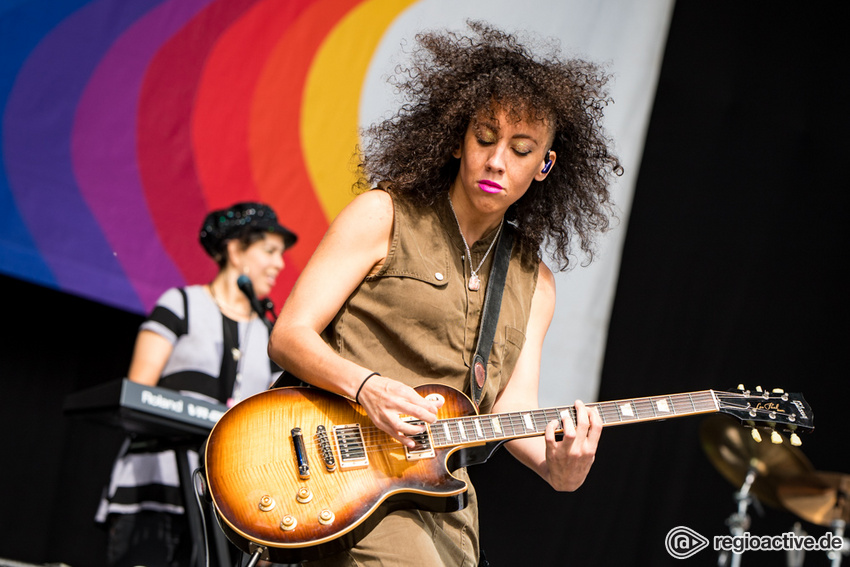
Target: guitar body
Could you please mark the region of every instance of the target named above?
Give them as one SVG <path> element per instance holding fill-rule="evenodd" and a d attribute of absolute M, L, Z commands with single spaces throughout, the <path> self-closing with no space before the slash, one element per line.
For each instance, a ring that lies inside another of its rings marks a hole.
<path fill-rule="evenodd" d="M 431 448 L 412 453 L 373 425 L 359 405 L 339 396 L 314 388 L 290 387 L 265 391 L 240 402 L 225 413 L 212 430 L 205 452 L 207 483 L 222 527 L 234 545 L 251 554 L 260 546 L 267 550 L 261 557 L 280 563 L 323 557 L 354 546 L 390 511 L 407 507 L 439 512 L 451 512 L 465 507 L 467 483 L 449 474 L 450 457 L 458 448 Z M 441 397 L 445 400 L 438 419 L 476 415 L 474 405 L 464 394 L 448 386 L 426 385 L 416 389 L 421 394 Z M 332 463 L 325 466 L 329 450 Z"/>

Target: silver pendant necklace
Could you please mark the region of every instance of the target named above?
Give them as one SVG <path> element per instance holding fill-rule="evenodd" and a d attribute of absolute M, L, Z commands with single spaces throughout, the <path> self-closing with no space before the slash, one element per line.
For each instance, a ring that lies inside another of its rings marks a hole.
<path fill-rule="evenodd" d="M 449 203 L 465 248 L 466 254 L 470 262 L 471 275 L 468 281 L 468 289 L 471 291 L 478 291 L 481 285 L 481 281 L 478 273 L 495 244 L 498 239 L 503 223 L 500 223 L 496 233 L 490 245 L 481 260 L 477 268 L 472 269 L 472 261 L 470 249 L 461 228 L 450 197 L 449 198 Z"/>

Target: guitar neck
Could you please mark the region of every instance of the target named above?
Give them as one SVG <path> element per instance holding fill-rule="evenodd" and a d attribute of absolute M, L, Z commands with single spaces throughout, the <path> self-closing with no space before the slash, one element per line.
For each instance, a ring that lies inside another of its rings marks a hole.
<path fill-rule="evenodd" d="M 561 414 L 568 411 L 574 423 L 576 415 L 574 406 L 560 407 L 443 419 L 430 426 L 432 444 L 436 447 L 446 447 L 523 438 L 543 435 L 548 424 L 555 419 L 559 422 L 557 432 L 562 432 Z M 717 395 L 713 389 L 694 392 L 586 404 L 590 408 L 596 408 L 602 420 L 603 426 L 610 426 L 628 423 L 652 421 L 717 412 L 720 408 Z"/>

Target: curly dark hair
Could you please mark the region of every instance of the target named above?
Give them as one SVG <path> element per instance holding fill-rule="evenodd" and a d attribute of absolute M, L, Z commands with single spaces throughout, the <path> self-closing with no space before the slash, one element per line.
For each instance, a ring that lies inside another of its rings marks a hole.
<path fill-rule="evenodd" d="M 608 229 L 613 210 L 608 187 L 611 174 L 623 172 L 616 157 L 610 151 L 601 124 L 603 108 L 611 101 L 605 88 L 608 78 L 597 65 L 581 60 L 561 60 L 557 46 L 551 43 L 542 45 L 547 54 L 537 57 L 514 36 L 477 21 L 466 22 L 473 33 L 468 36 L 449 31 L 418 33 L 409 66 L 398 66 L 391 82 L 402 96 L 403 104 L 395 116 L 367 128 L 359 157 L 360 180 L 356 188 L 362 191 L 385 181 L 389 191 L 418 205 L 431 205 L 447 191 L 458 173 L 459 163 L 451 154 L 460 145 L 470 121 L 480 112 L 492 113 L 494 106 L 505 110 L 511 120 L 545 120 L 553 127 L 554 139 L 551 148 L 557 155 L 557 164 L 543 182 L 534 181 L 508 214 L 518 220 L 517 240 L 525 257 L 539 260 L 544 242 L 559 270 L 565 270 L 570 262 L 572 237 L 576 235 L 589 263 L 593 259 L 595 235 Z"/>

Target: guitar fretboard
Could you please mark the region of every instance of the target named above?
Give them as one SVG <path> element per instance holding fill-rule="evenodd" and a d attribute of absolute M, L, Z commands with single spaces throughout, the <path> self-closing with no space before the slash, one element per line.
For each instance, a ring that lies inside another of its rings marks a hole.
<path fill-rule="evenodd" d="M 557 430 L 562 432 L 561 413 L 567 411 L 574 423 L 576 416 L 574 405 L 525 411 L 442 419 L 431 425 L 431 442 L 436 447 L 447 447 L 482 441 L 496 441 L 543 435 L 548 424 L 555 419 L 559 422 Z M 713 389 L 695 392 L 586 404 L 598 410 L 604 426 L 643 421 L 649 421 L 716 412 L 719 408 L 718 400 Z"/>

